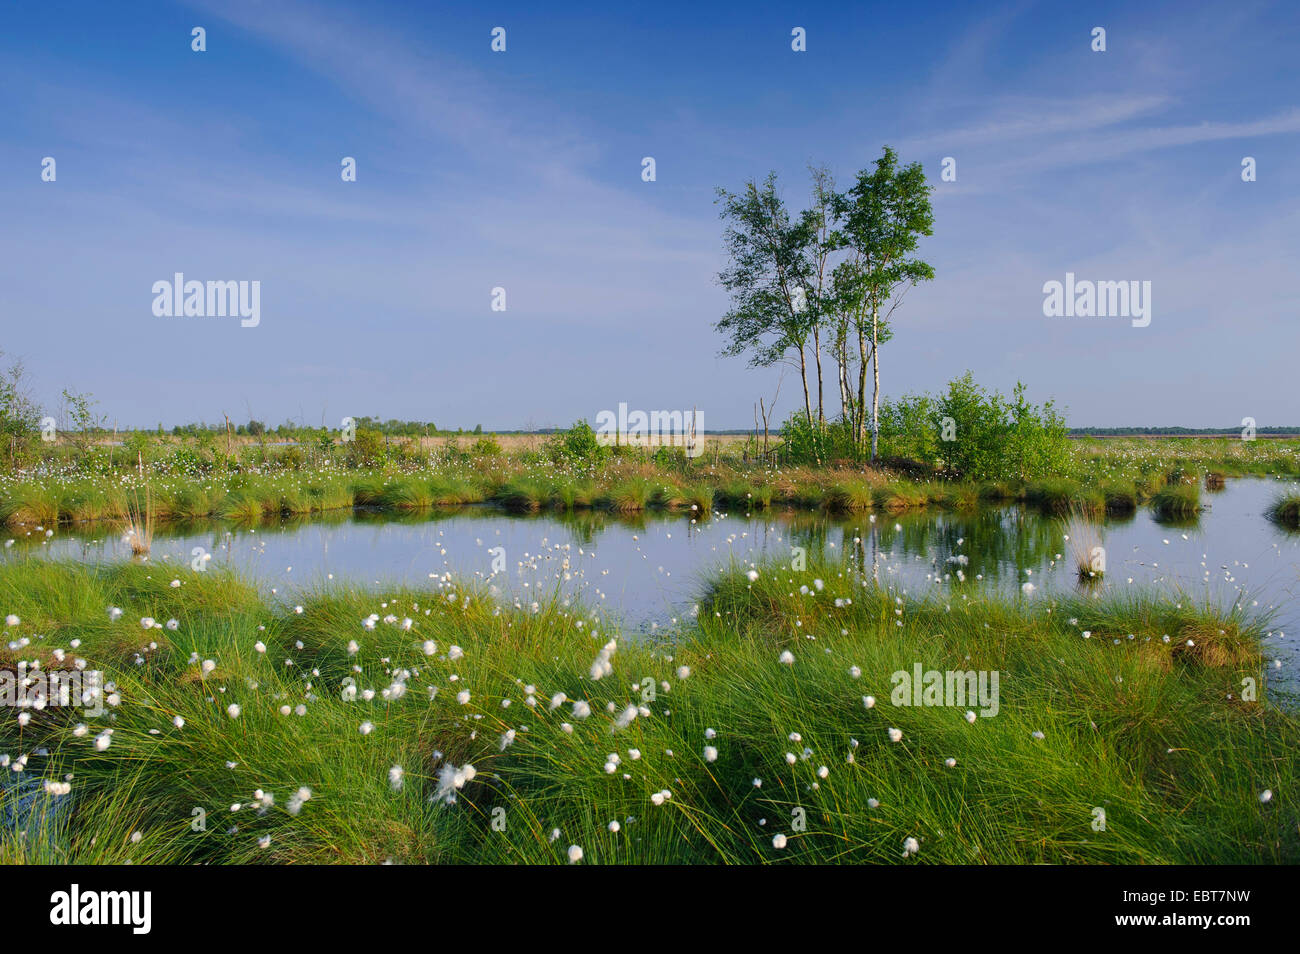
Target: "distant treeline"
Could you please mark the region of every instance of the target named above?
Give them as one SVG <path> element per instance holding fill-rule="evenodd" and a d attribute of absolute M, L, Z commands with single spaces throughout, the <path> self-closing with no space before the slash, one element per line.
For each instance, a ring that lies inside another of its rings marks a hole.
<path fill-rule="evenodd" d="M 1115 427 L 1069 428 L 1068 433 L 1072 436 L 1202 436 L 1232 434 L 1240 434 L 1244 428 L 1240 426 L 1221 428 L 1193 428 L 1173 426 L 1169 427 Z M 1289 427 L 1272 426 L 1254 428 L 1256 435 L 1300 435 L 1300 427 Z"/>

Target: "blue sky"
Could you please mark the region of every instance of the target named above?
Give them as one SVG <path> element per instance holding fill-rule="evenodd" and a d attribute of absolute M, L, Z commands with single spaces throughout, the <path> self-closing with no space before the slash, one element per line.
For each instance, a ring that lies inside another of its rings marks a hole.
<path fill-rule="evenodd" d="M 937 279 L 909 293 L 881 362 L 885 393 L 936 389 L 969 367 L 984 385 L 1057 399 L 1074 425 L 1300 425 L 1294 366 L 1300 350 L 1300 77 L 1300 7 L 1292 3 L 908 4 L 457 4 L 227 1 L 7 4 L 0 37 L 1 350 L 23 361 L 49 406 L 64 386 L 94 393 L 108 419 L 138 427 L 222 418 L 322 423 L 362 414 L 492 429 L 562 425 L 608 408 L 702 408 L 706 428 L 751 426 L 755 400 L 773 395 L 783 372 L 724 357 L 713 325 L 728 304 L 714 277 L 725 262 L 713 191 L 775 170 L 790 205 L 806 201 L 808 163 L 827 163 L 842 184 L 890 144 L 934 181 L 935 234 L 921 245 Z M 177 272 L 198 280 L 260 280 L 262 323 L 155 317 L 151 286 Z M 1042 285 L 1071 271 L 1083 279 L 1152 281 L 1152 321 L 1044 318 Z M 798 378 L 787 370 L 780 391 L 783 414 L 797 402 Z M 341 157 L 357 158 L 357 182 L 340 180 Z M 957 159 L 957 182 L 940 182 L 942 157 Z M 657 181 L 641 181 L 641 157 L 656 157 Z M 494 26 L 507 28 L 507 52 L 490 51 Z M 807 29 L 807 52 L 790 50 L 792 27 Z M 1256 157 L 1257 182 L 1241 181 L 1242 157 Z M 207 29 L 207 52 L 191 51 L 192 27 Z M 1107 29 L 1107 52 L 1090 49 L 1092 27 Z M 57 159 L 57 181 L 40 181 L 44 156 Z M 489 309 L 495 286 L 507 289 L 507 311 Z"/>

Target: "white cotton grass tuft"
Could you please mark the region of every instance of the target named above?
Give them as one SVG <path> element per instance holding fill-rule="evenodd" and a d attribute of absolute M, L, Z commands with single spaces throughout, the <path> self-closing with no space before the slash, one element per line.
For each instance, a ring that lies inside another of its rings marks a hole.
<path fill-rule="evenodd" d="M 399 791 L 402 789 L 404 777 L 404 769 L 399 765 L 394 765 L 389 769 L 388 776 L 390 786 L 393 791 Z"/>
<path fill-rule="evenodd" d="M 567 856 L 570 864 L 575 864 L 581 861 L 584 856 L 584 852 L 582 848 L 576 844 L 570 846 L 567 850 Z"/>
<path fill-rule="evenodd" d="M 795 660 L 794 655 L 789 650 L 785 650 L 780 655 L 778 659 L 780 663 L 788 666 L 792 666 Z"/>
<path fill-rule="evenodd" d="M 447 804 L 453 804 L 456 800 L 456 791 L 463 789 L 464 785 L 473 780 L 476 774 L 476 770 L 472 764 L 467 764 L 459 768 L 449 764 L 440 768 L 438 776 L 438 789 L 434 797 L 443 799 Z M 552 839 L 559 836 L 557 829 Z"/>
<path fill-rule="evenodd" d="M 896 743 L 901 741 L 903 734 L 901 730 L 896 728 L 888 728 L 888 736 L 891 741 Z"/>
<path fill-rule="evenodd" d="M 1271 801 L 1273 797 L 1273 792 L 1269 789 L 1265 789 L 1259 796 L 1259 801 L 1262 803 L 1267 803 Z"/>
<path fill-rule="evenodd" d="M 307 787 L 300 787 L 289 799 L 287 805 L 287 809 L 291 815 L 295 816 L 299 814 L 305 802 L 311 799 L 312 795 L 312 790 Z"/>
<path fill-rule="evenodd" d="M 716 761 L 718 756 L 718 751 L 716 747 L 712 746 L 705 746 L 703 752 L 704 757 L 706 761 L 711 763 Z"/>
<path fill-rule="evenodd" d="M 906 858 L 919 852 L 919 844 L 916 838 L 912 837 L 907 837 L 904 842 L 904 848 L 902 857 Z"/>
<path fill-rule="evenodd" d="M 241 708 L 238 704 L 232 703 L 227 708 L 227 713 L 230 718 L 233 719 L 239 718 L 241 714 Z"/>
<path fill-rule="evenodd" d="M 784 849 L 787 845 L 787 836 L 782 833 L 777 833 L 772 840 L 773 847 L 778 850 Z"/>
<path fill-rule="evenodd" d="M 616 640 L 611 640 L 604 645 L 596 658 L 591 665 L 589 672 L 590 678 L 595 682 L 613 673 L 612 657 L 617 650 Z"/>

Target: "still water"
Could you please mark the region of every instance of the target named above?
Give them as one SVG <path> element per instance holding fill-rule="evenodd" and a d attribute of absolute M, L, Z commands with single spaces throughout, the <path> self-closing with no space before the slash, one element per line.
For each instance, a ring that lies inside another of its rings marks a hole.
<path fill-rule="evenodd" d="M 1062 521 L 1019 506 L 985 507 L 967 514 L 938 511 L 842 518 L 802 513 L 720 513 L 702 521 L 679 515 L 649 515 L 627 518 L 604 514 L 514 516 L 486 506 L 403 515 L 357 512 L 249 524 L 214 521 L 169 525 L 155 533 L 151 561 L 180 576 L 208 554 L 204 566 L 234 568 L 284 598 L 333 581 L 380 588 L 397 582 L 424 587 L 444 578 L 481 584 L 508 602 L 526 605 L 558 593 L 619 621 L 625 629 L 651 631 L 677 624 L 696 606 L 710 571 L 731 561 L 742 564 L 770 558 L 788 562 L 796 546 L 838 561 L 846 559 L 890 588 L 918 597 L 956 588 L 971 594 L 983 588 L 1018 594 L 1026 581 L 1034 584 L 1033 599 L 1081 587 L 1065 541 Z M 1295 693 L 1300 684 L 1300 534 L 1284 532 L 1265 519 L 1264 509 L 1288 485 L 1264 479 L 1237 479 L 1218 492 L 1203 492 L 1204 513 L 1189 521 L 1161 522 L 1143 508 L 1133 515 L 1106 518 L 1098 528 L 1108 567 L 1100 592 L 1140 586 L 1227 606 L 1236 601 L 1273 613 L 1267 645 L 1273 688 Z M 114 528 L 99 525 L 16 534 L 3 559 L 22 559 L 38 555 L 94 561 L 128 560 L 130 552 Z"/>

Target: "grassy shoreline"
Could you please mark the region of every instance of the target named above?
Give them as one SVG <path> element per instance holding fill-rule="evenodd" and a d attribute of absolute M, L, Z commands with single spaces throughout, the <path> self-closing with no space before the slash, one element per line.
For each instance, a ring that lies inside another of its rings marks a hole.
<path fill-rule="evenodd" d="M 1021 502 L 1049 513 L 1130 513 L 1149 503 L 1160 515 L 1192 516 L 1201 508 L 1201 486 L 1178 475 L 1153 475 L 1142 481 L 1106 480 L 1093 482 L 1064 478 L 1024 481 L 911 480 L 888 470 L 837 468 L 766 469 L 714 466 L 682 471 L 639 461 L 619 461 L 587 472 L 559 473 L 536 467 L 505 468 L 488 463 L 406 471 L 339 471 L 89 477 L 12 479 L 0 485 L 0 524 L 19 527 L 122 521 L 148 493 L 148 510 L 155 521 L 213 518 L 245 520 L 355 509 L 395 512 L 428 510 L 435 507 L 487 504 L 518 513 L 596 510 L 617 513 L 652 511 L 686 512 L 706 516 L 715 509 L 746 512 L 779 509 L 850 513 L 875 511 L 895 513 L 932 507 L 969 511 L 986 502 Z"/>
<path fill-rule="evenodd" d="M 1051 513 L 1129 513 L 1147 504 L 1170 518 L 1184 518 L 1200 508 L 1201 486 L 1210 494 L 1222 488 L 1226 476 L 1300 476 L 1300 441 L 1249 442 L 1201 438 L 1087 440 L 1072 442 L 1064 476 L 978 481 L 958 480 L 911 461 L 889 459 L 874 467 L 842 461 L 813 466 L 779 465 L 751 457 L 745 444 L 717 445 L 688 460 L 679 448 L 601 448 L 590 458 L 574 459 L 551 449 L 504 452 L 492 439 L 479 439 L 468 451 L 453 442 L 432 451 L 400 443 L 372 448 L 370 457 L 348 444 L 333 448 L 245 446 L 232 456 L 196 445 L 161 443 L 128 461 L 124 454 L 106 456 L 101 449 L 79 457 L 66 447 L 55 448 L 33 469 L 0 477 L 0 523 L 14 527 L 123 520 L 147 486 L 152 514 L 159 521 L 215 517 L 241 519 L 365 508 L 395 512 L 484 502 L 514 512 L 604 510 L 609 512 L 795 509 L 847 513 L 869 511 L 897 512 L 928 507 L 971 509 L 983 501 L 1019 501 Z"/>
<path fill-rule="evenodd" d="M 0 610 L 17 616 L 4 658 L 57 664 L 55 649 L 105 671 L 120 699 L 108 718 L 49 708 L 21 727 L 10 709 L 0 733 L 0 754 L 30 757 L 21 776 L 33 785 L 71 775 L 69 795 L 35 795 L 62 804 L 60 830 L 0 838 L 0 860 L 30 862 L 440 862 L 565 863 L 574 844 L 588 863 L 901 862 L 909 837 L 920 847 L 911 861 L 949 863 L 1244 863 L 1300 861 L 1294 781 L 1300 774 L 1300 723 L 1267 700 L 1259 641 L 1263 621 L 1150 594 L 1119 599 L 901 601 L 841 568 L 731 567 L 711 580 L 697 620 L 669 639 L 626 639 L 591 612 L 555 600 L 518 611 L 454 584 L 374 594 L 337 586 L 302 598 L 302 610 L 265 603 L 252 586 L 220 572 L 172 576 L 160 565 L 98 567 L 27 561 L 0 567 Z M 891 673 L 924 669 L 999 671 L 999 714 L 967 722 L 965 707 L 891 705 Z M 1239 698 L 1246 677 L 1258 680 L 1258 703 Z"/>

